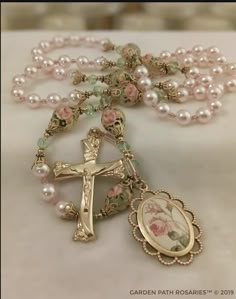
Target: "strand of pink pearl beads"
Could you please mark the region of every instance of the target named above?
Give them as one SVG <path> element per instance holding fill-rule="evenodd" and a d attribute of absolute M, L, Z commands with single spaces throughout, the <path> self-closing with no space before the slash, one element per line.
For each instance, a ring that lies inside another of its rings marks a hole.
<path fill-rule="evenodd" d="M 185 80 L 182 85 L 175 81 L 170 81 L 169 84 L 173 87 L 177 89 L 177 98 L 179 103 L 185 102 L 189 99 L 195 99 L 199 101 L 206 101 L 207 105 L 198 109 L 195 113 L 192 114 L 187 110 L 182 109 L 174 113 L 170 110 L 170 105 L 166 103 L 159 103 L 158 93 L 156 91 L 155 85 L 148 76 L 148 70 L 143 66 L 138 66 L 134 73 L 139 80 L 139 87 L 144 91 L 143 98 L 145 104 L 154 108 L 157 112 L 159 118 L 167 118 L 176 120 L 180 125 L 187 125 L 192 122 L 207 123 L 215 113 L 219 111 L 222 106 L 221 97 L 227 92 L 236 92 L 236 63 L 227 63 L 225 56 L 223 56 L 217 47 L 211 47 L 204 50 L 202 46 L 194 46 L 192 50 L 187 50 L 183 48 L 179 48 L 173 53 L 166 51 L 161 52 L 160 56 L 163 61 L 167 62 L 175 60 L 179 63 L 181 67 L 186 67 Z M 209 74 L 204 73 L 200 73 L 199 68 L 209 68 Z"/>
<path fill-rule="evenodd" d="M 45 163 L 43 163 L 39 165 L 34 165 L 33 169 L 33 174 L 40 179 L 41 183 L 40 194 L 41 194 L 41 198 L 46 202 L 54 206 L 57 214 L 60 217 L 64 215 L 65 209 L 65 208 L 68 204 L 68 202 L 64 201 L 59 198 L 57 190 L 54 184 L 49 181 L 48 177 L 50 173 L 50 167 Z"/>
<path fill-rule="evenodd" d="M 83 37 L 77 36 L 61 37 L 55 37 L 50 41 L 41 41 L 37 47 L 33 48 L 31 52 L 32 56 L 33 64 L 26 66 L 23 73 L 15 76 L 12 81 L 13 83 L 13 87 L 11 91 L 11 94 L 16 102 L 26 102 L 27 106 L 31 108 L 37 108 L 41 106 L 48 106 L 54 109 L 61 105 L 65 105 L 69 102 L 75 103 L 74 95 L 70 93 L 68 99 L 67 97 L 63 97 L 56 93 L 51 93 L 43 99 L 36 92 L 25 96 L 25 88 L 29 80 L 35 79 L 39 76 L 41 71 L 45 74 L 51 76 L 57 80 L 64 80 L 71 75 L 69 68 L 75 63 L 80 70 L 93 71 L 95 70 L 100 71 L 102 70 L 105 58 L 103 57 L 98 57 L 90 61 L 86 56 L 80 56 L 74 60 L 67 55 L 61 55 L 57 60 L 44 56 L 53 50 L 70 46 L 74 47 L 81 46 L 92 48 L 96 48 L 105 51 L 115 50 L 115 47 L 108 38 L 101 39 L 97 39 L 93 37 Z"/>

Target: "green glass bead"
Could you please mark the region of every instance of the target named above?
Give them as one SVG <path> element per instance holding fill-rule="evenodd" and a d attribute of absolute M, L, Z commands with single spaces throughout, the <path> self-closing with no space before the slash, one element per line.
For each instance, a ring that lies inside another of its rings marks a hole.
<path fill-rule="evenodd" d="M 117 66 L 121 68 L 125 66 L 126 60 L 123 58 L 118 58 L 117 61 Z"/>
<path fill-rule="evenodd" d="M 120 45 L 121 46 L 116 46 L 115 49 L 116 53 L 121 54 L 122 48 L 124 48 Z"/>
<path fill-rule="evenodd" d="M 46 137 L 42 137 L 41 139 L 40 137 L 37 143 L 38 147 L 41 149 L 46 149 L 48 147 L 49 143 L 47 138 Z"/>
<path fill-rule="evenodd" d="M 102 96 L 100 100 L 100 106 L 104 108 L 105 107 L 106 107 L 110 104 L 111 100 L 110 98 L 106 96 Z"/>
<path fill-rule="evenodd" d="M 131 48 L 135 50 L 138 55 L 140 55 L 140 51 L 141 53 L 139 46 L 134 43 L 128 43 L 127 45 Z"/>
<path fill-rule="evenodd" d="M 92 74 L 88 76 L 88 82 L 92 85 L 96 84 L 97 78 L 97 76 L 93 74 Z"/>
<path fill-rule="evenodd" d="M 166 98 L 166 93 L 162 90 L 158 88 L 155 88 L 154 90 L 157 94 L 158 98 L 157 103 L 164 101 Z"/>
<path fill-rule="evenodd" d="M 125 152 L 129 150 L 130 149 L 130 145 L 126 142 L 124 141 L 122 141 L 117 144 L 118 149 L 122 152 Z"/>
<path fill-rule="evenodd" d="M 87 104 L 86 107 L 86 112 L 85 112 L 87 116 L 93 116 L 95 112 L 95 109 L 93 105 L 91 104 Z"/>
<path fill-rule="evenodd" d="M 177 73 L 179 69 L 179 65 L 177 61 L 174 61 L 172 62 L 167 65 L 168 73 L 173 74 Z"/>
<path fill-rule="evenodd" d="M 104 88 L 101 86 L 94 86 L 93 91 L 95 96 L 101 96 L 103 92 Z"/>

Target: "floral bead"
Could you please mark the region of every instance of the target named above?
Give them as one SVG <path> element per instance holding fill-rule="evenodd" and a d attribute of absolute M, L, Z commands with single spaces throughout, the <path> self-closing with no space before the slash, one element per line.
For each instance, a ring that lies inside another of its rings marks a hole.
<path fill-rule="evenodd" d="M 104 110 L 102 116 L 101 121 L 105 129 L 116 137 L 122 136 L 123 134 L 124 129 L 125 125 L 125 117 L 122 111 L 116 108 L 110 109 L 112 108 L 108 108 Z"/>
<path fill-rule="evenodd" d="M 71 108 L 69 107 L 61 107 L 57 109 L 56 112 L 57 116 L 61 119 L 67 120 L 68 119 L 72 117 L 73 116 L 73 112 Z"/>

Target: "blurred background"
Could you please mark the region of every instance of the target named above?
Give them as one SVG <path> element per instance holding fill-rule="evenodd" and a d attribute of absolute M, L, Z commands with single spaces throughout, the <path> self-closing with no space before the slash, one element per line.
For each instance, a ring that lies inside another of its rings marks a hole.
<path fill-rule="evenodd" d="M 236 3 L 187 3 L 183 2 L 173 3 L 138 3 L 119 3 L 113 2 L 67 3 L 19 3 L 15 3 L 1 3 L 1 31 L 12 30 L 67 30 L 71 31 L 76 30 L 136 30 L 140 31 L 151 30 L 196 30 L 223 31 L 236 29 Z"/>

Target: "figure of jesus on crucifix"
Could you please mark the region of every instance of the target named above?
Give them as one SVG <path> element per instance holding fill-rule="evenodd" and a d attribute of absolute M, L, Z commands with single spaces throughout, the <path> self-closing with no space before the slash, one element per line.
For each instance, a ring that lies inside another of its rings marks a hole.
<path fill-rule="evenodd" d="M 99 149 L 102 138 L 99 129 L 90 129 L 87 138 L 81 141 L 83 145 L 84 151 L 84 163 L 78 164 L 72 164 L 61 162 L 56 162 L 54 170 L 55 180 L 61 180 L 78 177 L 83 177 L 82 192 L 81 202 L 80 204 L 77 227 L 73 238 L 74 240 L 87 241 L 95 239 L 95 236 L 93 224 L 93 209 L 94 187 L 95 177 L 100 175 L 103 176 L 110 176 L 120 178 L 124 178 L 125 174 L 125 171 L 122 159 L 116 161 L 104 163 L 100 164 L 96 162 Z"/>

